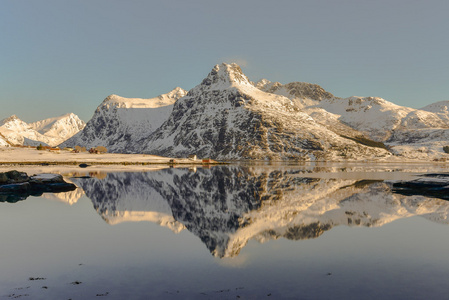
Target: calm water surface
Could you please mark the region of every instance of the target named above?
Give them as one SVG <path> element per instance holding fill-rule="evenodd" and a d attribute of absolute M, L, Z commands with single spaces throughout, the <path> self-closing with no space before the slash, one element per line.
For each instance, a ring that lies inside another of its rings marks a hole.
<path fill-rule="evenodd" d="M 419 195 L 403 196 L 392 192 L 391 180 L 412 179 L 414 174 L 446 171 L 440 166 L 304 165 L 300 166 L 242 166 L 166 169 L 144 172 L 100 172 L 89 170 L 70 174 L 60 171 L 80 187 L 74 192 L 31 197 L 14 203 L 0 201 L 0 299 L 161 299 L 449 299 L 447 280 L 449 276 L 449 202 L 435 198 L 427 198 Z"/>

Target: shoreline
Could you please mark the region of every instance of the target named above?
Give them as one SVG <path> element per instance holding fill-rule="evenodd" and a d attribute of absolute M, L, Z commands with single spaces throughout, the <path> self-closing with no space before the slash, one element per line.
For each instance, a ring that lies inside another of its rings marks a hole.
<path fill-rule="evenodd" d="M 93 154 L 85 152 L 79 153 L 75 153 L 63 150 L 58 151 L 38 150 L 34 148 L 6 147 L 0 149 L 0 166 L 14 165 L 25 166 L 41 166 L 62 165 L 73 166 L 81 164 L 85 164 L 90 166 L 95 165 L 121 165 L 125 166 L 167 165 L 211 165 L 226 164 L 228 163 L 213 160 L 209 158 L 200 159 L 178 158 L 167 157 L 145 154 L 125 154 L 113 153 Z"/>
<path fill-rule="evenodd" d="M 186 166 L 193 165 L 198 166 L 205 165 L 203 166 L 212 165 L 227 165 L 231 162 L 222 162 L 216 161 L 207 163 L 199 161 L 184 161 L 181 159 L 174 162 L 131 162 L 121 161 L 123 162 L 99 161 L 91 162 L 91 164 L 87 164 L 87 166 L 104 165 L 109 165 L 136 166 L 159 165 L 170 165 L 168 166 L 177 165 L 181 165 Z M 12 166 L 16 165 L 21 166 L 55 166 L 59 165 L 64 166 L 77 166 L 80 164 L 84 164 L 87 162 L 77 161 L 62 162 L 60 161 L 19 161 L 15 162 L 0 162 L 0 166 L 6 166 L 10 165 Z"/>
<path fill-rule="evenodd" d="M 8 147 L 0 148 L 0 167 L 13 166 L 78 166 L 81 164 L 85 164 L 89 166 L 146 166 L 181 166 L 185 167 L 192 166 L 201 166 L 224 165 L 234 164 L 257 165 L 284 164 L 282 165 L 315 164 L 323 165 L 328 164 L 386 164 L 390 165 L 399 164 L 419 164 L 448 165 L 449 161 L 437 161 L 433 160 L 392 157 L 380 159 L 368 160 L 364 159 L 354 160 L 316 161 L 288 160 L 250 160 L 216 161 L 209 158 L 197 159 L 165 157 L 147 154 L 127 154 L 113 153 L 93 154 L 85 152 L 79 153 L 75 153 L 63 150 L 58 151 L 38 150 L 34 148 Z"/>

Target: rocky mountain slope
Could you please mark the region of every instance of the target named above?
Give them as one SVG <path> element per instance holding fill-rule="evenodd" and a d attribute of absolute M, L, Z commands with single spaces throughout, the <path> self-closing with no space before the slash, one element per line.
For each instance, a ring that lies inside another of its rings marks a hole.
<path fill-rule="evenodd" d="M 449 202 L 417 196 L 408 197 L 392 193 L 391 184 L 376 180 L 335 179 L 330 176 L 323 178 L 310 178 L 298 170 L 239 167 L 214 167 L 210 169 L 166 169 L 145 173 L 110 173 L 104 178 L 74 179 L 75 183 L 83 189 L 97 211 L 107 222 L 113 224 L 124 221 L 151 221 L 170 228 L 175 232 L 186 229 L 199 237 L 213 255 L 219 257 L 230 257 L 238 255 L 242 248 L 252 239 L 261 242 L 281 238 L 295 240 L 317 238 L 327 231 L 337 226 L 366 227 L 379 227 L 399 219 L 418 215 L 432 221 L 448 225 Z"/>
<path fill-rule="evenodd" d="M 356 97 L 342 98 L 336 97 L 316 85 L 305 83 L 296 82 L 283 85 L 277 82 L 273 83 L 265 79 L 258 82 L 256 86 L 264 90 L 287 97 L 302 107 L 303 111 L 319 122 L 331 129 L 345 125 L 376 141 L 386 143 L 396 155 L 411 158 L 432 158 L 437 159 L 447 157 L 441 147 L 447 145 L 449 122 L 448 101 L 437 102 L 420 109 L 415 109 L 401 106 L 377 97 Z"/>
<path fill-rule="evenodd" d="M 385 149 L 370 147 L 346 137 L 340 132 L 330 130 L 302 111 L 300 106 L 287 97 L 265 92 L 255 87 L 242 72 L 237 64 L 223 64 L 215 66 L 203 81 L 175 103 L 172 112 L 165 123 L 149 136 L 137 144 L 144 146 L 135 148 L 135 152 L 142 152 L 152 154 L 179 157 L 195 154 L 201 157 L 211 157 L 217 159 L 265 159 L 332 160 L 345 158 L 360 159 L 386 157 L 390 155 Z M 344 132 L 345 136 L 355 134 L 351 132 Z"/>
<path fill-rule="evenodd" d="M 74 113 L 70 113 L 62 116 L 43 120 L 32 123 L 27 123 L 21 120 L 15 115 L 0 121 L 0 132 L 5 139 L 9 141 L 9 144 L 16 145 L 21 145 L 36 146 L 40 144 L 54 146 L 59 144 L 77 133 L 84 128 L 85 123 L 81 120 Z"/>
<path fill-rule="evenodd" d="M 448 101 L 439 102 L 420 109 L 400 106 L 378 97 L 359 97 L 339 98 L 315 84 L 296 82 L 285 84 L 264 79 L 254 84 L 245 76 L 237 64 L 223 64 L 216 66 L 201 83 L 188 92 L 179 88 L 153 99 L 131 99 L 112 95 L 106 98 L 83 130 L 60 146 L 83 146 L 87 147 L 104 146 L 111 152 L 130 153 L 145 153 L 173 157 L 185 157 L 190 154 L 224 160 L 244 159 L 295 160 L 385 160 L 393 155 L 409 159 L 448 160 L 449 156 L 442 148 L 448 145 L 449 129 Z M 38 139 L 30 134 L 27 139 Z"/>
<path fill-rule="evenodd" d="M 92 118 L 86 125 L 85 129 L 63 143 L 61 146 L 74 146 L 79 145 L 88 148 L 99 146 L 103 146 L 107 148 L 109 152 L 119 152 L 123 153 L 132 152 L 136 145 L 137 141 L 149 135 L 163 123 L 168 117 L 172 110 L 174 101 L 184 96 L 187 92 L 178 87 L 166 94 L 161 95 L 155 98 L 148 99 L 132 98 L 125 98 L 115 95 L 108 96 L 97 108 Z"/>

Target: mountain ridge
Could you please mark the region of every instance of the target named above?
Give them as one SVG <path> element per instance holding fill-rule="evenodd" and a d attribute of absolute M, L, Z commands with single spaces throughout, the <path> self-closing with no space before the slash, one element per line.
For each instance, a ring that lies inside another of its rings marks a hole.
<path fill-rule="evenodd" d="M 132 152 L 133 143 L 144 136 L 150 133 L 162 124 L 166 119 L 171 111 L 175 101 L 186 94 L 187 92 L 181 88 L 177 87 L 168 93 L 160 95 L 154 98 L 145 99 L 139 98 L 127 98 L 116 95 L 111 95 L 105 98 L 102 103 L 98 106 L 93 116 L 87 123 L 85 129 L 64 142 L 60 146 L 62 147 L 79 145 L 88 148 L 99 146 L 103 146 L 107 148 L 109 152 Z"/>
<path fill-rule="evenodd" d="M 343 98 L 335 96 L 317 84 L 302 82 L 292 82 L 284 84 L 263 79 L 255 83 L 249 80 L 238 64 L 216 64 L 202 81 L 188 92 L 178 87 L 167 93 L 153 98 L 127 98 L 112 94 L 104 99 L 84 128 L 61 143 L 61 147 L 77 145 L 87 147 L 106 146 L 110 152 L 125 153 L 143 153 L 174 157 L 183 157 L 193 154 L 203 157 L 225 160 L 255 159 L 260 160 L 385 160 L 392 156 L 414 159 L 447 160 L 449 156 L 443 150 L 449 136 L 449 101 L 440 101 L 418 109 L 398 105 L 378 97 L 353 97 Z M 6 139 L 2 139 L 1 143 L 34 144 L 36 140 L 46 143 L 46 136 L 50 132 L 41 121 L 20 126 L 20 119 L 13 115 L 8 119 L 24 132 L 20 138 L 14 138 L 7 127 L 0 131 Z M 34 131 L 25 129 L 29 124 Z M 54 137 L 62 134 L 54 131 Z"/>
<path fill-rule="evenodd" d="M 72 113 L 69 113 L 61 116 L 45 119 L 31 123 L 27 123 L 17 117 L 17 115 L 13 115 L 0 121 L 0 132 L 3 138 L 6 139 L 9 146 L 17 145 L 34 146 L 41 144 L 46 145 L 55 146 L 83 129 L 85 124 L 78 116 Z"/>
<path fill-rule="evenodd" d="M 172 112 L 167 121 L 147 138 L 137 143 L 145 147 L 135 149 L 136 152 L 177 157 L 195 153 L 203 157 L 211 157 L 217 159 L 263 159 L 330 160 L 340 156 L 382 157 L 388 156 L 387 151 L 366 147 L 331 131 L 318 123 L 287 97 L 265 92 L 255 87 L 236 64 L 223 64 L 215 66 L 203 81 L 175 103 Z"/>

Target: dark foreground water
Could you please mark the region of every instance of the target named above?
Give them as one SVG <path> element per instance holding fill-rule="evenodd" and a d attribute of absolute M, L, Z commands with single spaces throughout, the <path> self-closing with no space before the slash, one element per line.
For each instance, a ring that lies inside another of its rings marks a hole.
<path fill-rule="evenodd" d="M 415 166 L 314 166 L 307 166 L 217 167 L 206 169 L 166 169 L 149 172 L 91 172 L 89 178 L 79 178 L 89 173 L 71 174 L 79 177 L 72 180 L 80 187 L 76 192 L 28 198 L 14 203 L 0 201 L 0 299 L 352 299 L 449 299 L 449 293 L 449 201 L 417 195 L 406 196 L 392 192 L 392 180 L 409 179 L 413 173 L 441 171 L 441 167 Z"/>

